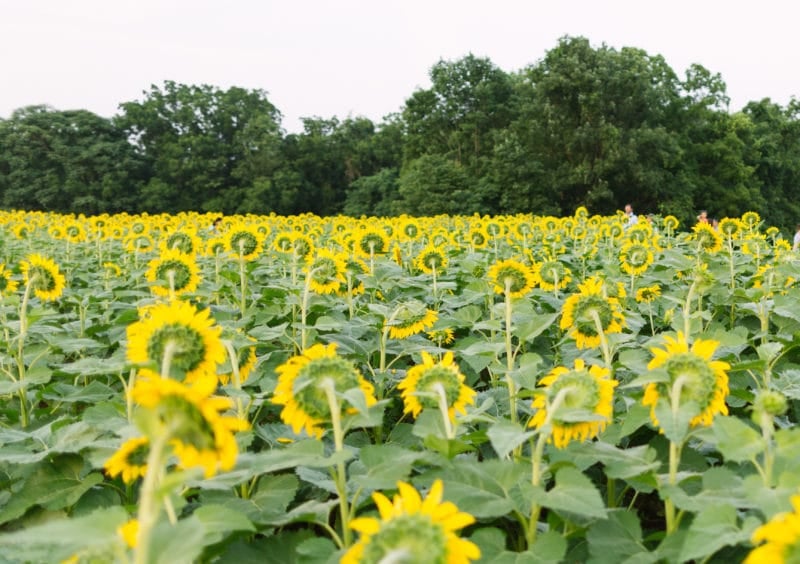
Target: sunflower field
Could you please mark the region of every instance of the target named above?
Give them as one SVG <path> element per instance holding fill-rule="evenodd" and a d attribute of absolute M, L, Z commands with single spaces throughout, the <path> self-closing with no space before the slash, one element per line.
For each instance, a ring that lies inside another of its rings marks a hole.
<path fill-rule="evenodd" d="M 226 217 L 216 226 L 212 214 L 80 216 L 2 210 L 0 221 L 0 562 L 495 563 L 796 562 L 800 557 L 800 259 L 776 228 L 766 228 L 756 213 L 687 228 L 671 216 L 626 227 L 623 216 L 595 217 L 580 207 L 572 217 L 488 216 L 369 218 L 256 215 Z"/>

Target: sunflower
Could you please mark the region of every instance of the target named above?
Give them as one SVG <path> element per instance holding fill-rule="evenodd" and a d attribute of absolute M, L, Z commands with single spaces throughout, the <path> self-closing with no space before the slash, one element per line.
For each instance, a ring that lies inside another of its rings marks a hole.
<path fill-rule="evenodd" d="M 800 560 L 800 495 L 793 495 L 790 500 L 794 511 L 790 513 L 784 512 L 773 516 L 771 520 L 755 530 L 751 539 L 754 544 L 766 541 L 762 544 L 753 549 L 744 560 L 744 564 L 775 564 L 794 563 Z"/>
<path fill-rule="evenodd" d="M 532 427 L 542 428 L 549 420 L 552 426 L 552 441 L 558 449 L 564 448 L 573 440 L 584 441 L 597 436 L 611 420 L 613 415 L 613 392 L 619 382 L 610 378 L 610 369 L 593 365 L 587 370 L 583 359 L 575 359 L 573 370 L 563 366 L 556 367 L 538 382 L 544 387 L 544 393 L 537 395 L 532 404 L 537 411 L 528 424 Z M 559 396 L 561 402 L 553 413 L 549 413 L 553 402 Z M 558 417 L 562 410 L 568 410 L 569 418 L 563 419 Z"/>
<path fill-rule="evenodd" d="M 682 332 L 678 332 L 676 339 L 665 335 L 666 349 L 650 348 L 654 357 L 647 366 L 648 370 L 658 369 L 666 372 L 667 381 L 652 382 L 646 386 L 643 398 L 643 405 L 651 407 L 651 418 L 655 426 L 659 425 L 655 412 L 655 408 L 660 398 L 670 401 L 674 385 L 679 381 L 681 405 L 692 400 L 697 406 L 700 412 L 689 421 L 691 426 L 710 426 L 716 414 L 727 414 L 728 410 L 725 401 L 729 391 L 727 370 L 731 368 L 727 362 L 711 360 L 719 342 L 712 340 L 696 339 L 690 350 L 686 338 Z"/>
<path fill-rule="evenodd" d="M 191 293 L 196 290 L 200 280 L 199 275 L 199 269 L 193 256 L 185 254 L 177 249 L 165 249 L 158 258 L 151 260 L 146 275 L 146 280 L 152 284 L 151 291 L 158 296 L 170 296 L 173 291 L 175 296 L 187 293 Z"/>
<path fill-rule="evenodd" d="M 706 223 L 697 223 L 693 228 L 693 232 L 692 239 L 697 242 L 698 248 L 712 255 L 722 249 L 722 238 L 716 230 L 714 230 L 712 226 Z"/>
<path fill-rule="evenodd" d="M 233 432 L 248 429 L 247 422 L 238 418 L 220 414 L 232 406 L 231 398 L 211 397 L 217 382 L 206 379 L 191 386 L 166 378 L 137 379 L 132 392 L 133 400 L 155 415 L 170 438 L 169 443 L 180 467 L 184 469 L 202 467 L 207 478 L 215 475 L 218 469 L 229 470 L 234 466 L 238 452 Z"/>
<path fill-rule="evenodd" d="M 421 231 L 419 223 L 416 219 L 406 218 L 401 223 L 399 232 L 404 240 L 414 240 L 420 235 Z"/>
<path fill-rule="evenodd" d="M 477 249 L 486 247 L 489 241 L 489 235 L 485 228 L 481 225 L 477 225 L 470 228 L 469 232 L 468 237 L 469 242 L 472 247 Z"/>
<path fill-rule="evenodd" d="M 651 247 L 646 243 L 630 240 L 621 247 L 619 255 L 621 270 L 632 276 L 637 276 L 642 274 L 654 263 L 654 256 Z"/>
<path fill-rule="evenodd" d="M 758 213 L 754 211 L 749 211 L 742 214 L 741 221 L 744 227 L 751 231 L 751 232 L 756 230 L 761 222 L 761 219 Z"/>
<path fill-rule="evenodd" d="M 17 223 L 12 227 L 12 232 L 17 239 L 27 239 L 32 233 L 33 229 L 26 223 Z"/>
<path fill-rule="evenodd" d="M 184 229 L 178 230 L 168 235 L 162 244 L 162 250 L 177 250 L 187 255 L 193 255 L 199 252 L 202 246 L 200 239 L 194 231 Z"/>
<path fill-rule="evenodd" d="M 246 382 L 257 361 L 256 348 L 253 344 L 248 346 L 240 347 L 237 351 L 237 359 L 239 375 L 239 380 L 240 384 Z M 227 385 L 232 378 L 232 373 L 230 374 L 223 374 L 219 375 L 219 380 L 222 385 Z M 256 342 L 256 339 L 248 336 L 248 341 Z"/>
<path fill-rule="evenodd" d="M 389 239 L 384 231 L 373 228 L 364 228 L 355 234 L 355 250 L 359 253 L 365 256 L 370 256 L 387 253 L 389 249 Z"/>
<path fill-rule="evenodd" d="M 126 237 L 124 241 L 125 248 L 128 252 L 135 253 L 140 253 L 150 251 L 154 246 L 153 241 L 148 234 L 145 233 L 141 234 L 132 234 Z"/>
<path fill-rule="evenodd" d="M 523 297 L 527 294 L 534 288 L 536 281 L 533 273 L 529 267 L 522 263 L 513 259 L 509 259 L 495 263 L 488 271 L 487 275 L 496 294 L 504 294 L 508 285 L 509 297 L 514 298 L 518 298 Z"/>
<path fill-rule="evenodd" d="M 279 375 L 272 402 L 277 405 L 282 405 L 281 419 L 297 433 L 304 429 L 310 435 L 320 438 L 324 432 L 326 423 L 331 420 L 331 412 L 324 385 L 327 380 L 331 382 L 337 393 L 342 393 L 357 388 L 364 394 L 367 406 L 375 404 L 374 389 L 371 383 L 367 382 L 352 363 L 336 355 L 336 344 L 332 343 L 328 345 L 316 344 L 301 354 L 292 357 L 275 370 Z"/>
<path fill-rule="evenodd" d="M 480 549 L 473 542 L 457 537 L 457 531 L 475 522 L 474 517 L 468 513 L 462 512 L 451 502 L 442 502 L 443 482 L 438 478 L 432 485 L 428 495 L 423 499 L 414 487 L 401 481 L 397 484 L 398 492 L 391 501 L 380 492 L 373 493 L 372 497 L 378 509 L 379 517 L 360 517 L 350 521 L 350 527 L 360 533 L 359 540 L 342 557 L 341 564 L 377 564 L 381 562 L 422 562 L 456 564 L 466 564 L 481 557 Z"/>
<path fill-rule="evenodd" d="M 170 354 L 169 373 L 160 376 L 181 379 L 191 382 L 211 376 L 216 383 L 216 367 L 225 360 L 225 350 L 220 338 L 221 329 L 215 325 L 208 309 L 197 311 L 193 305 L 182 301 L 174 301 L 169 304 L 158 304 L 140 310 L 140 321 L 132 324 L 127 328 L 127 358 L 132 363 L 143 366 L 143 373 L 153 375 L 160 371 L 166 354 Z"/>
<path fill-rule="evenodd" d="M 304 260 L 313 253 L 314 245 L 313 240 L 308 236 L 299 232 L 295 232 L 291 234 L 290 241 L 290 250 L 293 256 L 294 256 L 301 260 Z"/>
<path fill-rule="evenodd" d="M 404 402 L 404 413 L 411 413 L 415 419 L 424 408 L 439 409 L 439 400 L 437 388 L 443 389 L 451 421 L 455 421 L 455 412 L 466 414 L 465 406 L 474 404 L 475 392 L 463 382 L 465 378 L 453 360 L 453 353 L 448 351 L 440 362 L 436 362 L 431 355 L 423 351 L 422 356 L 423 363 L 408 370 L 406 377 L 398 384 L 398 389 L 402 391 L 401 396 Z"/>
<path fill-rule="evenodd" d="M 79 243 L 85 241 L 87 237 L 86 228 L 78 221 L 70 221 L 66 226 L 64 230 L 65 239 L 72 243 Z"/>
<path fill-rule="evenodd" d="M 348 282 L 341 284 L 337 292 L 341 296 L 347 296 L 348 290 L 354 296 L 364 293 L 364 282 L 358 277 L 369 273 L 369 268 L 363 260 L 353 257 L 351 257 L 345 260 L 345 268 L 344 275 Z"/>
<path fill-rule="evenodd" d="M 432 327 L 438 318 L 438 314 L 435 310 L 428 309 L 426 305 L 416 300 L 413 300 L 399 304 L 387 322 L 389 330 L 389 337 L 397 339 L 404 339 L 428 329 Z"/>
<path fill-rule="evenodd" d="M 572 280 L 570 269 L 557 259 L 547 259 L 535 265 L 534 270 L 536 283 L 538 283 L 541 289 L 545 291 L 553 291 L 556 289 L 564 289 Z"/>
<path fill-rule="evenodd" d="M 136 519 L 131 519 L 116 529 L 118 534 L 129 548 L 135 548 L 137 544 L 137 540 L 139 529 L 139 521 Z"/>
<path fill-rule="evenodd" d="M 434 329 L 426 333 L 429 340 L 435 343 L 439 346 L 448 345 L 453 343 L 455 339 L 454 331 L 450 328 L 444 328 L 442 329 Z"/>
<path fill-rule="evenodd" d="M 284 231 L 276 234 L 272 245 L 274 250 L 278 252 L 285 253 L 290 253 L 292 249 L 292 245 L 293 233 L 289 231 Z"/>
<path fill-rule="evenodd" d="M 416 259 L 415 264 L 419 270 L 427 274 L 431 274 L 435 271 L 440 274 L 448 265 L 448 259 L 446 253 L 436 246 L 428 245 L 420 251 Z"/>
<path fill-rule="evenodd" d="M 29 284 L 35 296 L 44 301 L 52 301 L 57 299 L 62 295 L 66 283 L 65 278 L 60 272 L 58 265 L 51 259 L 42 256 L 38 254 L 33 254 L 28 256 L 26 260 L 22 262 L 20 266 L 24 279 L 25 285 Z"/>
<path fill-rule="evenodd" d="M 262 250 L 261 236 L 254 226 L 234 226 L 228 233 L 225 240 L 228 251 L 236 257 L 247 261 L 251 261 L 258 257 Z"/>
<path fill-rule="evenodd" d="M 228 247 L 227 243 L 225 239 L 221 237 L 212 237 L 207 240 L 205 244 L 205 255 L 212 257 L 218 257 L 223 255 Z"/>
<path fill-rule="evenodd" d="M 139 478 L 144 476 L 147 470 L 146 462 L 149 451 L 149 440 L 145 437 L 139 437 L 130 439 L 123 443 L 115 453 L 105 462 L 104 467 L 106 473 L 112 478 L 121 475 L 123 482 L 127 484 L 131 484 Z"/>
<path fill-rule="evenodd" d="M 4 264 L 0 262 L 0 297 L 10 295 L 16 292 L 18 288 L 18 282 L 11 278 L 12 272 L 6 269 Z"/>
<path fill-rule="evenodd" d="M 103 266 L 106 276 L 111 277 L 118 277 L 122 276 L 122 271 L 121 267 L 117 264 L 113 262 L 104 262 L 102 266 Z"/>
<path fill-rule="evenodd" d="M 601 341 L 595 322 L 593 313 L 597 314 L 602 330 L 605 334 L 620 333 L 625 323 L 625 319 L 617 298 L 607 296 L 602 280 L 598 277 L 591 277 L 578 286 L 579 292 L 568 297 L 564 302 L 560 326 L 562 330 L 568 330 L 570 336 L 576 340 L 576 345 L 578 349 L 594 348 L 600 345 Z"/>
<path fill-rule="evenodd" d="M 635 298 L 636 302 L 641 303 L 651 303 L 661 295 L 661 288 L 659 284 L 655 284 L 655 285 L 639 288 L 636 293 Z"/>
<path fill-rule="evenodd" d="M 346 284 L 347 280 L 345 274 L 347 267 L 345 260 L 338 254 L 326 249 L 322 249 L 317 252 L 312 261 L 309 262 L 305 269 L 306 274 L 309 278 L 310 289 L 318 294 L 332 294 L 338 291 L 342 284 Z"/>
<path fill-rule="evenodd" d="M 679 220 L 675 216 L 671 215 L 667 215 L 662 219 L 662 224 L 666 232 L 669 234 L 673 233 L 679 225 Z"/>
<path fill-rule="evenodd" d="M 727 217 L 720 220 L 718 227 L 720 233 L 722 233 L 725 237 L 733 239 L 737 237 L 743 227 L 741 220 L 734 218 L 729 218 Z"/>

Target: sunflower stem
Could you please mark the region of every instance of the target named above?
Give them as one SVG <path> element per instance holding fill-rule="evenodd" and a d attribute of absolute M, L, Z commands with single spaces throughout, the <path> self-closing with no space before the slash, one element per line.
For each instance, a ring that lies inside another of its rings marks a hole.
<path fill-rule="evenodd" d="M 163 354 L 160 373 L 162 378 L 169 378 L 171 363 L 178 348 L 178 346 L 173 340 L 168 340 L 165 345 L 164 349 Z"/>
<path fill-rule="evenodd" d="M 169 285 L 169 300 L 171 301 L 175 300 L 176 295 L 175 290 L 175 274 L 174 270 L 170 269 L 166 272 Z"/>
<path fill-rule="evenodd" d="M 449 440 L 455 439 L 455 430 L 450 418 L 449 407 L 447 401 L 446 392 L 441 382 L 435 382 L 433 388 L 437 395 L 439 409 L 444 425 L 446 437 Z"/>
<path fill-rule="evenodd" d="M 682 442 L 670 440 L 669 451 L 669 465 L 668 484 L 674 487 L 677 483 L 677 474 L 679 466 L 682 446 Z M 670 391 L 670 401 L 673 420 L 677 420 L 680 407 L 680 397 L 683 384 L 688 381 L 687 375 L 681 375 L 675 380 Z M 680 519 L 676 519 L 675 506 L 670 496 L 664 501 L 665 507 L 666 533 L 670 534 L 676 530 Z"/>
<path fill-rule="evenodd" d="M 651 331 L 651 335 L 655 335 L 653 316 L 652 308 L 652 304 L 653 303 L 649 302 L 647 303 L 648 307 L 648 313 Z"/>
<path fill-rule="evenodd" d="M 18 394 L 20 402 L 20 422 L 23 429 L 27 427 L 29 423 L 29 413 L 27 396 L 25 384 L 26 368 L 24 358 L 24 344 L 27 333 L 27 309 L 33 284 L 38 279 L 38 275 L 33 273 L 26 284 L 19 312 L 19 335 L 17 352 L 18 380 L 20 387 Z"/>
<path fill-rule="evenodd" d="M 598 313 L 596 310 L 592 309 L 590 313 L 594 323 L 596 331 L 600 340 L 601 348 L 603 355 L 605 364 L 608 369 L 613 372 L 612 359 L 613 357 Z"/>
<path fill-rule="evenodd" d="M 232 376 L 232 382 L 236 391 L 241 391 L 242 388 L 239 367 L 238 357 L 231 341 L 226 339 L 222 341 L 222 342 L 225 347 L 231 362 Z M 241 396 L 237 393 L 236 401 L 237 415 L 240 420 L 247 420 L 247 415 L 245 411 Z"/>
<path fill-rule="evenodd" d="M 339 500 L 341 523 L 341 531 L 344 548 L 349 548 L 352 541 L 352 533 L 349 526 L 350 514 L 347 496 L 347 483 L 345 463 L 340 457 L 335 469 L 335 482 Z M 319 384 L 325 393 L 329 407 L 334 437 L 335 454 L 341 454 L 344 450 L 344 434 L 341 419 L 341 413 L 333 380 L 327 377 Z"/>
<path fill-rule="evenodd" d="M 511 295 L 513 280 L 506 278 L 504 291 L 505 305 L 505 337 L 506 359 L 506 382 L 509 394 L 509 400 L 510 418 L 513 423 L 517 423 L 516 388 L 512 375 L 514 367 L 514 357 L 512 345 L 512 316 L 513 312 Z M 521 446 L 517 446 L 514 451 L 515 459 L 521 451 Z"/>
<path fill-rule="evenodd" d="M 246 311 L 246 302 L 247 280 L 245 265 L 245 260 L 240 249 L 239 255 L 239 259 L 240 291 L 240 310 L 241 318 L 244 319 Z"/>
<path fill-rule="evenodd" d="M 691 303 L 693 299 L 696 287 L 697 281 L 695 277 L 690 287 L 688 292 L 683 310 L 684 324 L 684 334 L 688 342 L 690 335 L 691 325 L 690 321 Z"/>
<path fill-rule="evenodd" d="M 139 524 L 134 555 L 134 564 L 145 564 L 152 561 L 149 554 L 150 550 L 150 543 L 152 531 L 158 519 L 160 508 L 157 491 L 159 479 L 162 473 L 165 460 L 165 448 L 171 437 L 172 432 L 154 433 L 154 439 L 151 443 L 146 464 L 147 468 L 141 489 L 139 501 L 139 508 L 137 516 Z"/>

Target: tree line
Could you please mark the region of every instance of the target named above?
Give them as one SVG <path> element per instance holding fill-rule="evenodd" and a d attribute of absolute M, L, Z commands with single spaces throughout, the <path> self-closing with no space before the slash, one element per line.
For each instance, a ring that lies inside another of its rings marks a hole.
<path fill-rule="evenodd" d="M 46 106 L 25 106 L 0 123 L 0 205 L 6 208 L 81 213 L 211 211 L 224 213 L 289 214 L 408 215 L 526 213 L 562 215 L 584 204 L 592 213 L 612 213 L 630 202 L 639 213 L 672 214 L 689 223 L 701 208 L 713 217 L 738 216 L 749 210 L 758 211 L 768 223 L 790 229 L 800 217 L 800 102 L 794 99 L 784 108 L 765 97 L 732 114 L 722 77 L 695 63 L 680 78 L 662 57 L 634 48 L 595 47 L 584 37 L 564 37 L 536 63 L 515 72 L 505 72 L 488 59 L 469 55 L 454 61 L 438 61 L 430 70 L 431 87 L 412 92 L 400 110 L 377 123 L 363 117 L 304 118 L 302 133 L 286 133 L 281 126 L 281 114 L 263 91 L 166 82 L 145 92 L 142 100 L 121 103 L 119 113 L 109 120 L 85 110 L 59 111 Z"/>

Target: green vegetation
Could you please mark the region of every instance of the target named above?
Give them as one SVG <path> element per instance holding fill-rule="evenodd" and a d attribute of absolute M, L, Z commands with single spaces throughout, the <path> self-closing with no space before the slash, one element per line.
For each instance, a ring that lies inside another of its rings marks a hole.
<path fill-rule="evenodd" d="M 281 126 L 281 114 L 262 90 L 186 85 L 168 81 L 145 92 L 142 100 L 121 103 L 119 114 L 109 120 L 83 110 L 58 111 L 41 105 L 19 109 L 0 123 L 0 205 L 7 208 L 81 213 L 210 211 L 240 213 L 387 215 L 452 213 L 532 213 L 562 215 L 584 204 L 594 213 L 609 214 L 631 201 L 639 213 L 674 214 L 687 225 L 702 208 L 712 217 L 734 216 L 756 209 L 769 224 L 791 229 L 800 215 L 800 102 L 793 100 L 785 108 L 766 99 L 751 102 L 740 112 L 730 113 L 723 77 L 695 64 L 680 79 L 662 57 L 634 48 L 593 47 L 586 38 L 565 37 L 537 63 L 515 72 L 505 72 L 487 59 L 468 55 L 456 61 L 439 61 L 430 69 L 431 87 L 412 92 L 399 112 L 376 124 L 365 118 L 305 118 L 302 133 L 286 133 Z"/>

